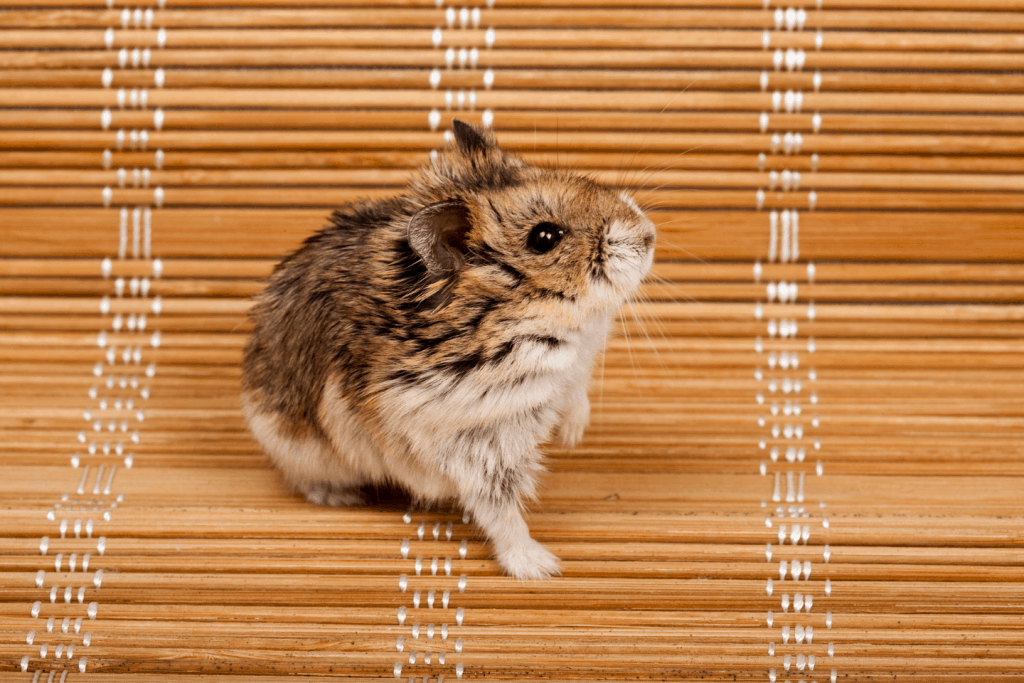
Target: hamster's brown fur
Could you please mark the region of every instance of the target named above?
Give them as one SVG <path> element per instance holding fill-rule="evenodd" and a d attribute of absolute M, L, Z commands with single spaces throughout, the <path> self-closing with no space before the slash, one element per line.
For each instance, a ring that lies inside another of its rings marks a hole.
<path fill-rule="evenodd" d="M 603 346 L 615 308 L 636 289 L 652 261 L 655 229 L 632 200 L 574 173 L 531 166 L 500 149 L 490 132 L 455 121 L 454 142 L 412 180 L 405 194 L 385 201 L 353 203 L 336 211 L 324 228 L 278 265 L 254 310 L 255 329 L 245 349 L 242 404 L 253 433 L 292 486 L 318 504 L 358 504 L 357 486 L 375 482 L 398 483 L 423 502 L 457 498 L 491 539 L 498 561 L 510 575 L 538 579 L 559 572 L 557 559 L 530 537 L 520 507 L 533 493 L 541 459 L 536 445 L 549 439 L 558 425 L 562 444 L 574 445 L 590 418 L 587 392 L 594 355 Z"/>

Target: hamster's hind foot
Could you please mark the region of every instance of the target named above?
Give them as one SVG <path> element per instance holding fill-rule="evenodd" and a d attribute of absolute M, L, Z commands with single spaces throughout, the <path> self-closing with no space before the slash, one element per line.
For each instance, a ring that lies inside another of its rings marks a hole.
<path fill-rule="evenodd" d="M 355 506 L 362 505 L 364 501 L 358 487 L 340 482 L 319 482 L 302 487 L 299 489 L 309 502 L 318 505 L 337 507 L 344 506 Z"/>
<path fill-rule="evenodd" d="M 542 579 L 561 574 L 559 559 L 543 545 L 530 537 L 525 543 L 506 548 L 497 555 L 499 563 L 510 577 L 522 580 L 531 579 Z"/>

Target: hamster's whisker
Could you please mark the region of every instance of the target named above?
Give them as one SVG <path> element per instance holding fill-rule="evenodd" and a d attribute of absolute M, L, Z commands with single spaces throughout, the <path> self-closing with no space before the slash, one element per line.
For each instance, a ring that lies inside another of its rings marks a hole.
<path fill-rule="evenodd" d="M 654 301 L 647 295 L 641 291 L 637 291 L 638 300 L 645 305 L 648 312 L 644 321 L 640 322 L 641 329 L 647 337 L 660 361 L 664 367 L 675 370 L 679 370 L 681 366 L 678 360 L 666 362 L 666 358 L 657 347 L 654 342 L 654 338 L 647 326 L 648 319 L 655 327 L 655 335 L 659 336 L 663 342 L 667 342 L 672 338 L 664 324 L 663 320 L 654 309 Z"/>
<path fill-rule="evenodd" d="M 605 372 L 607 353 L 607 347 L 609 335 L 606 334 L 602 342 L 601 356 L 600 379 L 598 405 L 598 411 L 602 418 L 599 424 L 599 431 L 603 437 L 604 432 L 604 410 L 603 401 L 605 382 Z M 622 324 L 620 320 L 619 324 Z"/>
<path fill-rule="evenodd" d="M 660 230 L 667 226 L 674 226 L 682 224 L 684 229 L 689 226 L 692 229 L 696 229 L 699 227 L 691 224 L 696 222 L 693 217 L 688 216 L 685 216 L 674 219 L 664 221 L 660 223 L 656 223 L 659 229 L 658 239 L 658 246 L 660 246 L 667 243 Z"/>
<path fill-rule="evenodd" d="M 653 279 L 677 292 L 681 295 L 682 300 L 672 295 L 671 292 L 667 292 L 669 299 L 674 303 L 680 304 L 688 302 L 697 303 L 701 301 L 688 294 L 680 289 L 680 285 L 659 276 L 653 272 L 648 273 L 648 278 Z M 712 336 L 703 325 L 700 320 L 692 315 L 686 316 L 698 327 L 699 327 L 706 337 L 710 338 Z"/>
<path fill-rule="evenodd" d="M 698 262 L 704 264 L 708 262 L 705 259 L 701 258 L 692 252 L 673 243 L 664 237 L 659 231 L 658 239 L 659 245 L 664 245 L 680 251 L 684 253 Z"/>
<path fill-rule="evenodd" d="M 654 175 L 656 173 L 660 171 L 670 171 L 679 167 L 670 165 L 683 156 L 706 145 L 699 144 L 685 151 L 681 152 L 665 162 L 658 164 L 649 164 L 642 169 L 636 170 L 634 176 L 629 184 L 623 186 L 628 186 L 633 194 L 638 196 L 645 191 L 655 191 L 647 189 L 647 184 Z M 654 189 L 666 186 L 671 183 L 663 183 Z M 639 199 L 638 203 L 643 204 Z M 643 210 L 647 210 L 644 205 Z"/>
<path fill-rule="evenodd" d="M 659 292 L 666 297 L 670 302 L 675 304 L 696 303 L 701 303 L 701 301 L 681 290 L 679 284 L 668 280 L 659 276 L 652 272 L 647 275 L 656 284 L 666 287 Z M 639 294 L 647 299 L 647 301 L 654 301 L 647 295 L 641 292 Z M 678 297 L 673 294 L 678 293 Z"/>
<path fill-rule="evenodd" d="M 645 130 L 645 137 L 641 144 L 637 146 L 630 158 L 628 164 L 624 164 L 620 169 L 620 179 L 615 187 L 624 189 L 628 188 L 632 189 L 638 182 L 641 190 L 646 181 L 639 181 L 643 174 L 649 171 L 653 172 L 666 169 L 669 164 L 688 152 L 683 151 L 662 162 L 649 164 L 642 168 L 637 168 L 632 164 L 642 151 L 647 147 L 646 139 L 653 133 L 663 131 L 664 125 L 656 131 L 652 129 Z"/>
<path fill-rule="evenodd" d="M 700 303 L 700 301 L 692 296 L 687 294 L 679 289 L 679 284 L 666 279 L 652 272 L 647 277 L 657 281 L 657 283 L 665 286 L 674 290 L 679 291 L 683 299 L 682 301 L 669 295 L 673 303 Z"/>
<path fill-rule="evenodd" d="M 658 333 L 664 341 L 668 341 L 671 337 L 661 317 L 656 312 L 653 307 L 654 302 L 653 299 L 641 290 L 638 290 L 637 295 L 639 300 L 647 306 L 649 318 L 656 327 Z"/>
<path fill-rule="evenodd" d="M 638 194 L 642 192 L 645 193 L 652 194 L 666 187 L 670 187 L 670 183 L 663 183 L 653 188 L 644 188 L 637 191 Z M 655 205 L 659 206 L 664 205 L 668 202 L 665 200 L 661 200 Z"/>
<path fill-rule="evenodd" d="M 664 114 L 672 104 L 696 82 L 696 79 L 689 84 L 678 92 L 663 108 L 658 114 Z"/>
<path fill-rule="evenodd" d="M 698 145 L 678 153 L 666 160 L 660 163 L 652 163 L 642 169 L 623 169 L 626 171 L 633 171 L 637 174 L 637 178 L 643 177 L 639 175 L 650 171 L 650 175 L 656 172 L 666 170 L 675 170 L 680 166 L 671 165 L 681 157 L 708 145 Z M 634 192 L 638 192 L 643 189 L 646 184 L 645 179 Z M 628 187 L 632 189 L 634 185 L 631 183 L 627 185 L 625 184 L 619 186 L 624 188 Z"/>
<path fill-rule="evenodd" d="M 643 149 L 647 146 L 647 138 L 653 134 L 662 132 L 666 127 L 663 125 L 656 129 L 648 129 L 645 133 L 645 138 L 641 140 L 641 144 L 637 146 L 630 160 L 630 165 L 623 169 L 627 171 L 631 169 L 632 163 Z M 664 114 L 672 104 L 697 81 L 693 81 L 684 88 L 678 91 L 674 97 L 666 103 L 666 104 L 659 113 L 659 116 Z M 616 187 L 624 187 L 623 183 L 617 183 Z M 684 154 L 687 152 L 683 152 L 679 154 Z M 679 156 L 678 154 L 673 159 Z"/>
<path fill-rule="evenodd" d="M 556 136 L 554 153 L 555 151 L 555 160 L 557 166 L 561 167 L 562 161 L 559 154 L 562 152 L 562 147 L 560 141 L 560 115 L 558 111 L 555 112 L 556 124 L 555 132 Z"/>
<path fill-rule="evenodd" d="M 647 346 L 657 359 L 663 369 L 669 369 L 665 361 L 653 340 L 648 333 L 644 322 L 637 313 L 633 303 L 641 304 L 641 302 L 636 300 L 639 298 L 634 295 L 630 297 L 626 300 L 625 304 L 630 310 L 639 331 L 647 341 Z"/>
<path fill-rule="evenodd" d="M 632 165 L 634 161 L 647 144 L 646 139 L 642 139 L 639 145 L 635 146 L 627 164 L 624 155 L 623 156 L 623 161 L 618 170 L 620 175 L 614 186 L 618 188 L 622 188 L 626 187 L 625 181 L 627 176 L 625 174 L 635 170 Z M 651 131 L 647 131 L 648 136 Z"/>
<path fill-rule="evenodd" d="M 651 319 L 657 325 L 661 335 L 667 343 L 669 340 L 677 338 L 676 334 L 670 332 L 664 320 L 659 316 L 652 312 Z M 711 336 L 698 320 L 691 315 L 687 316 L 698 325 L 705 336 L 709 337 Z M 668 299 L 674 303 L 678 303 L 678 300 L 670 295 Z M 675 365 L 678 370 L 683 365 L 677 360 Z M 693 301 L 698 301 L 692 297 L 686 297 Z"/>
<path fill-rule="evenodd" d="M 655 163 L 649 164 L 641 169 L 631 169 L 634 175 L 627 186 L 634 192 L 639 192 L 645 190 L 647 183 L 654 174 L 666 170 L 672 170 L 664 163 Z"/>
<path fill-rule="evenodd" d="M 627 325 L 623 325 L 622 329 L 629 359 L 632 367 L 635 379 L 639 379 L 635 362 L 633 350 L 631 342 L 629 330 Z M 624 303 L 630 310 L 630 318 L 633 320 L 637 319 L 635 313 L 629 305 L 628 298 Z"/>
<path fill-rule="evenodd" d="M 688 215 L 669 220 L 654 223 L 659 227 L 661 226 L 683 223 L 694 223 L 698 222 L 699 216 Z M 651 208 L 657 208 L 652 205 L 641 205 L 641 210 L 647 210 Z M 661 240 L 660 233 L 658 239 Z"/>

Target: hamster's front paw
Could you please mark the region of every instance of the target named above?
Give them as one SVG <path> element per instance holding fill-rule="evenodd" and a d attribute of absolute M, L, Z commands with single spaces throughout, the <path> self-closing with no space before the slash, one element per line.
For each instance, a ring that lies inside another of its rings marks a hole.
<path fill-rule="evenodd" d="M 559 559 L 544 546 L 532 538 L 528 538 L 526 542 L 506 549 L 498 554 L 498 562 L 510 577 L 522 580 L 529 579 L 542 579 L 561 574 Z"/>
<path fill-rule="evenodd" d="M 355 506 L 363 504 L 363 499 L 356 487 L 350 486 L 335 482 L 319 482 L 299 489 L 310 503 L 318 505 L 338 507 L 343 506 Z"/>
<path fill-rule="evenodd" d="M 588 397 L 584 394 L 581 399 L 570 405 L 564 416 L 559 429 L 559 442 L 562 447 L 571 448 L 577 445 L 582 439 L 584 432 L 590 421 L 590 405 Z"/>

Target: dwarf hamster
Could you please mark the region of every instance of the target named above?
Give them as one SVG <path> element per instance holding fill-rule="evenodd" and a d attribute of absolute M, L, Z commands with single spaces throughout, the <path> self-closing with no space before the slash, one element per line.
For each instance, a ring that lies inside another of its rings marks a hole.
<path fill-rule="evenodd" d="M 589 421 L 588 385 L 595 356 L 604 344 L 614 312 L 639 285 L 652 263 L 656 229 L 631 198 L 572 172 L 534 166 L 500 149 L 492 132 L 455 119 L 452 139 L 430 164 L 413 177 L 403 194 L 386 200 L 353 202 L 333 212 L 329 223 L 277 266 L 251 312 L 256 326 L 244 350 L 241 402 L 251 431 L 290 485 L 314 504 L 358 505 L 360 486 L 376 483 L 398 484 L 423 503 L 456 498 L 490 539 L 495 557 L 507 574 L 524 580 L 559 574 L 559 559 L 531 537 L 520 509 L 535 493 L 536 479 L 542 468 L 538 446 L 557 433 L 563 446 L 576 445 Z"/>

